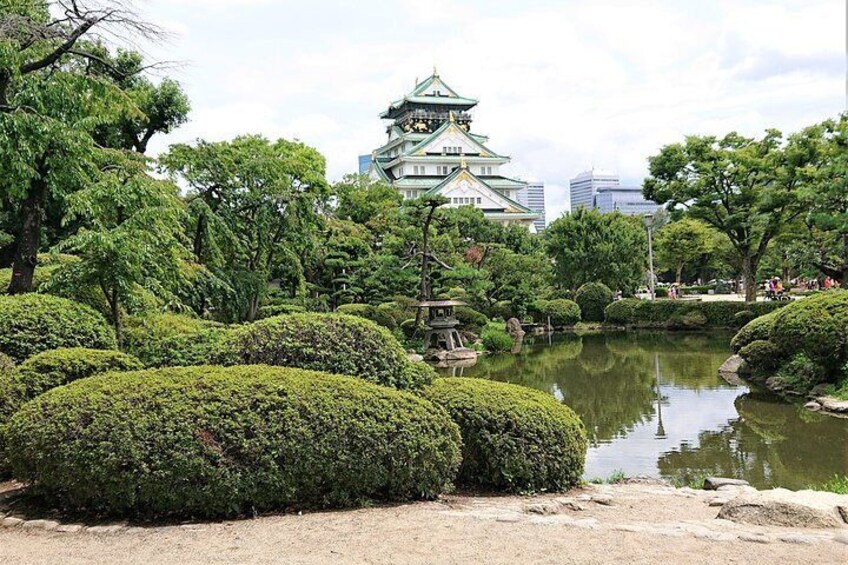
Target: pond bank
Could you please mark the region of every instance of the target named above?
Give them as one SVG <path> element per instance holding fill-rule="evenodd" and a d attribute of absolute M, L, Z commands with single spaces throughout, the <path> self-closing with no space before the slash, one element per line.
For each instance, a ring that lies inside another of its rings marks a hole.
<path fill-rule="evenodd" d="M 117 562 L 125 563 L 178 562 L 185 564 L 219 562 L 286 563 L 469 563 L 591 563 L 623 561 L 645 563 L 668 561 L 676 563 L 803 563 L 842 563 L 848 550 L 847 528 L 795 528 L 749 525 L 718 519 L 717 499 L 727 499 L 727 493 L 668 487 L 655 481 L 628 484 L 587 486 L 561 495 L 487 497 L 455 494 L 436 501 L 335 512 L 320 512 L 211 523 L 144 528 L 119 527 L 113 530 L 66 533 L 21 527 L 0 528 L 0 563 L 58 563 Z"/>

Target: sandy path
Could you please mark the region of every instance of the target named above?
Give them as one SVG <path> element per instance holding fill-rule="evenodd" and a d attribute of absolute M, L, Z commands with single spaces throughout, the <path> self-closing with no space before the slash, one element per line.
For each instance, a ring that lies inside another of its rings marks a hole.
<path fill-rule="evenodd" d="M 642 485 L 621 485 L 612 487 L 593 487 L 567 494 L 572 506 L 561 506 L 554 514 L 538 514 L 563 497 L 483 497 L 451 496 L 441 501 L 340 512 L 326 512 L 261 518 L 231 522 L 125 530 L 109 534 L 51 532 L 0 527 L 0 563 L 30 564 L 135 563 L 147 565 L 162 563 L 194 564 L 227 563 L 625 563 L 848 563 L 848 530 L 795 530 L 740 525 L 714 519 L 719 509 L 708 505 L 715 493 Z"/>

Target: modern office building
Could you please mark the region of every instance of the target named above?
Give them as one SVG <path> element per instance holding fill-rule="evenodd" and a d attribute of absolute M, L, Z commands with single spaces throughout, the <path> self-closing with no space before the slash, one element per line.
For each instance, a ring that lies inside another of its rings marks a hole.
<path fill-rule="evenodd" d="M 570 180 L 570 191 L 571 211 L 575 211 L 579 207 L 583 207 L 590 208 L 594 207 L 595 197 L 599 189 L 606 187 L 617 187 L 621 184 L 619 177 L 615 172 L 593 169 L 581 173 Z"/>
<path fill-rule="evenodd" d="M 572 212 L 581 207 L 594 208 L 603 213 L 618 211 L 626 215 L 642 215 L 655 212 L 659 207 L 655 202 L 644 199 L 641 187 L 621 187 L 619 175 L 611 171 L 593 169 L 582 173 L 570 181 L 571 207 Z"/>
<path fill-rule="evenodd" d="M 626 215 L 644 215 L 649 213 L 654 214 L 659 207 L 658 203 L 644 199 L 641 187 L 604 187 L 599 189 L 595 197 L 595 208 L 604 213 L 618 211 Z"/>
<path fill-rule="evenodd" d="M 539 218 L 533 221 L 537 233 L 541 232 L 546 228 L 545 205 L 545 188 L 543 182 L 528 182 L 526 187 L 518 191 L 517 202 L 540 214 Z"/>
<path fill-rule="evenodd" d="M 370 169 L 371 159 L 370 153 L 365 155 L 358 155 L 358 170 L 360 174 L 368 174 Z"/>
<path fill-rule="evenodd" d="M 517 224 L 535 232 L 535 222 L 541 214 L 516 201 L 519 192 L 526 187 L 526 182 L 501 175 L 500 167 L 510 162 L 509 157 L 497 153 L 487 147 L 488 137 L 471 131 L 472 116 L 469 111 L 478 104 L 478 100 L 461 96 L 444 82 L 435 70 L 433 74 L 400 99 L 393 102 L 379 117 L 391 121 L 387 128 L 387 142 L 371 154 L 370 171 L 372 177 L 390 183 L 407 199 L 439 194 L 447 198 L 449 207 L 472 206 L 482 210 L 487 219 L 508 225 Z"/>

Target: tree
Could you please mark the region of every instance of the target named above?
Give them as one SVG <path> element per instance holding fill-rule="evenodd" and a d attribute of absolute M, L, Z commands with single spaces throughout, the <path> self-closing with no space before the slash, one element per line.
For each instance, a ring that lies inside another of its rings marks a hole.
<path fill-rule="evenodd" d="M 322 211 L 326 208 L 330 193 L 325 178 L 325 159 L 318 151 L 301 143 L 282 139 L 272 142 L 261 136 L 241 136 L 226 142 L 199 141 L 196 145 L 176 145 L 160 158 L 160 165 L 175 178 L 181 178 L 189 187 L 188 201 L 190 214 L 191 246 L 197 261 L 205 265 L 237 292 L 237 301 L 221 305 L 229 310 L 228 318 L 254 320 L 266 291 L 269 278 L 282 261 L 292 257 L 291 251 L 304 247 L 320 232 Z"/>
<path fill-rule="evenodd" d="M 87 48 L 86 38 L 109 33 L 153 39 L 159 34 L 157 30 L 137 17 L 126 3 L 115 0 L 110 2 L 81 0 L 67 1 L 18 0 L 4 5 L 0 20 L 0 172 L 2 209 L 18 220 L 11 225 L 10 235 L 14 238 L 13 265 L 9 293 L 31 292 L 41 239 L 43 217 L 62 207 L 65 196 L 87 184 L 92 177 L 91 163 L 99 149 L 92 137 L 93 131 L 100 125 L 138 111 L 112 83 L 89 72 L 83 63 L 109 64 Z"/>
<path fill-rule="evenodd" d="M 633 292 L 643 279 L 646 271 L 647 255 L 647 235 L 640 219 L 625 216 L 618 212 L 603 214 L 593 209 L 581 208 L 556 220 L 549 226 L 544 235 L 548 252 L 555 262 L 555 285 L 574 291 L 587 282 L 602 282 L 611 288 L 629 292 Z"/>
<path fill-rule="evenodd" d="M 655 242 L 655 250 L 657 263 L 660 268 L 675 271 L 676 283 L 680 284 L 684 266 L 694 263 L 711 251 L 712 237 L 711 229 L 702 221 L 686 218 L 679 221 L 670 223 L 663 227 L 657 232 Z"/>
<path fill-rule="evenodd" d="M 60 250 L 75 254 L 81 260 L 62 267 L 55 280 L 70 280 L 76 288 L 90 286 L 100 289 L 108 305 L 119 344 L 122 340 L 122 319 L 124 306 L 135 298 L 140 290 L 149 290 L 159 297 L 171 297 L 180 280 L 181 268 L 189 255 L 182 245 L 181 219 L 184 209 L 177 187 L 168 181 L 157 180 L 147 175 L 145 160 L 124 155 L 114 150 L 112 154 L 117 162 L 108 164 L 95 183 L 68 198 L 69 218 L 79 217 L 85 219 L 88 226 L 58 245 Z"/>
<path fill-rule="evenodd" d="M 803 180 L 803 168 L 809 163 L 813 153 L 810 142 L 803 136 L 793 136 L 785 143 L 780 132 L 770 129 L 761 139 L 747 138 L 733 132 L 722 138 L 690 136 L 682 143 L 671 144 L 649 159 L 650 177 L 645 180 L 644 196 L 662 204 L 685 207 L 690 217 L 702 220 L 728 237 L 741 262 L 747 302 L 755 301 L 757 288 L 756 272 L 760 261 L 767 250 L 769 243 L 783 228 L 803 211 L 799 203 L 799 188 Z"/>

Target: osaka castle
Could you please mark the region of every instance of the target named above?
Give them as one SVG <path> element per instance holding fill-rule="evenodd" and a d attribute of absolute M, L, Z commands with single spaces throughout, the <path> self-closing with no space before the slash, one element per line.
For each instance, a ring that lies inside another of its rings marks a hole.
<path fill-rule="evenodd" d="M 472 206 L 482 210 L 487 219 L 505 224 L 519 224 L 534 232 L 533 221 L 541 215 L 516 201 L 518 191 L 526 187 L 528 183 L 501 175 L 501 167 L 511 159 L 488 148 L 488 137 L 471 131 L 472 115 L 468 112 L 477 105 L 478 100 L 461 96 L 444 82 L 434 69 L 432 76 L 417 84 L 414 89 L 402 98 L 392 103 L 379 117 L 391 121 L 387 128 L 388 138 L 386 144 L 372 152 L 369 172 L 373 179 L 381 179 L 393 186 L 407 199 L 438 195 L 447 197 L 449 207 Z"/>

